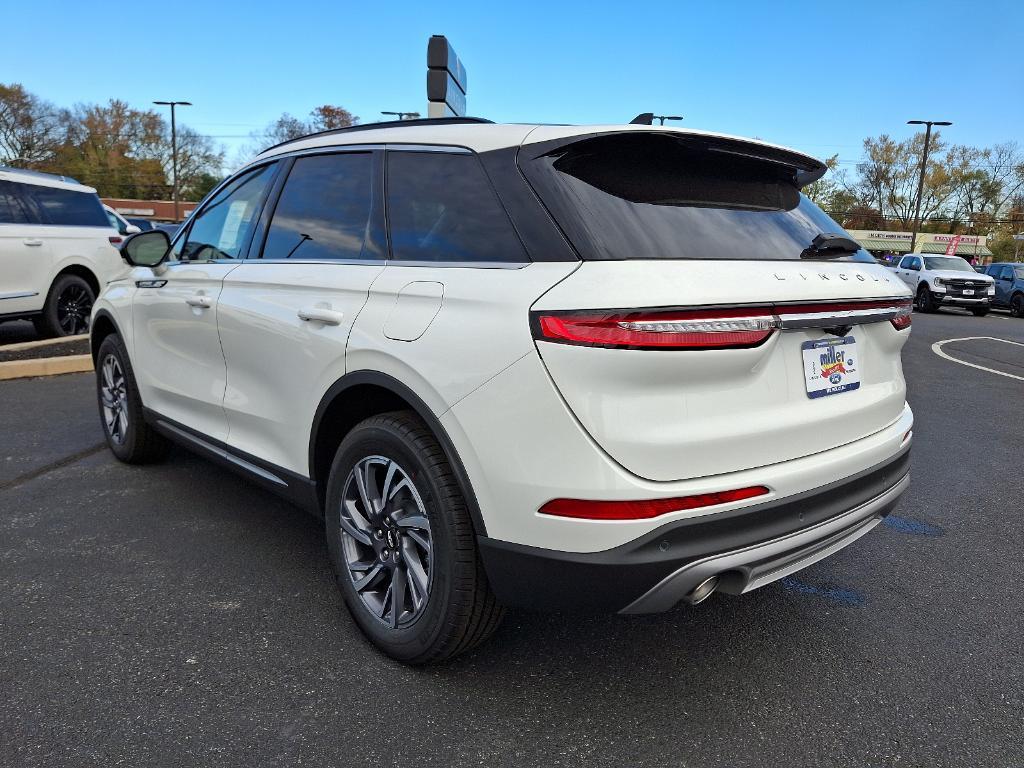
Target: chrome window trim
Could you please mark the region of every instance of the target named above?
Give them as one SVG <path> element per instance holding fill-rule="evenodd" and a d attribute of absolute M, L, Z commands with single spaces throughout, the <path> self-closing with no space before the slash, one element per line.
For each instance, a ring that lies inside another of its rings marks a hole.
<path fill-rule="evenodd" d="M 388 143 L 384 145 L 386 150 L 391 151 L 424 152 L 436 152 L 452 154 L 475 154 L 472 150 L 464 146 L 452 145 L 443 145 L 399 143 Z"/>

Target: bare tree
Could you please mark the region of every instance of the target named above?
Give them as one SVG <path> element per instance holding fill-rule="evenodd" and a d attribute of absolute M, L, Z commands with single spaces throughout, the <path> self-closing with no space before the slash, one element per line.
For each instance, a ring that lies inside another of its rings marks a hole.
<path fill-rule="evenodd" d="M 64 111 L 26 91 L 22 85 L 13 83 L 9 85 L 0 84 L 0 164 L 31 168 L 37 168 L 49 162 L 63 141 L 66 121 Z"/>

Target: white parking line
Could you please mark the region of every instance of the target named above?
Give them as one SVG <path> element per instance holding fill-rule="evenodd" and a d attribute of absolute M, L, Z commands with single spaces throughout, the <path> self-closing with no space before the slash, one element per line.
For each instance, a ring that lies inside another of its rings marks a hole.
<path fill-rule="evenodd" d="M 966 337 L 942 340 L 932 345 L 932 351 L 941 357 L 959 364 L 1014 379 L 1024 381 L 1024 376 L 1017 375 L 997 370 L 955 358 L 942 350 L 942 346 L 949 343 L 961 341 L 978 340 L 990 340 L 1024 347 L 1024 343 L 1017 342 L 990 336 L 979 336 L 977 337 Z"/>

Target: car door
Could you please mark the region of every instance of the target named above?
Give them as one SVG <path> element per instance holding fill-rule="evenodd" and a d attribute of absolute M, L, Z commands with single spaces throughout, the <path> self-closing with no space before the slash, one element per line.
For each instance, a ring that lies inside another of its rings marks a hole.
<path fill-rule="evenodd" d="M 995 302 L 1001 306 L 1008 306 L 1011 299 L 1011 294 L 1014 283 L 1014 274 L 1013 267 L 1007 266 L 1001 266 L 996 274 L 992 274 L 996 291 Z"/>
<path fill-rule="evenodd" d="M 40 231 L 41 226 L 37 211 L 30 198 L 22 193 L 22 185 L 0 179 L 0 315 L 35 311 L 41 308 L 45 300 L 48 288 L 52 255 Z"/>
<path fill-rule="evenodd" d="M 286 160 L 273 201 L 266 207 L 259 231 L 262 247 L 253 246 L 252 257 L 226 275 L 219 305 L 219 329 L 227 367 L 227 388 L 224 402 L 229 428 L 228 444 L 242 453 L 304 476 L 308 475 L 308 439 L 314 412 L 326 390 L 346 373 L 345 352 L 350 328 L 365 302 L 371 284 L 384 268 L 385 243 L 380 152 L 371 147 L 337 148 Z"/>
<path fill-rule="evenodd" d="M 912 256 L 904 256 L 898 264 L 895 271 L 902 281 L 908 285 L 910 285 L 909 278 L 909 266 L 913 258 Z"/>
<path fill-rule="evenodd" d="M 225 276 L 238 266 L 246 254 L 277 168 L 273 163 L 250 169 L 228 182 L 192 217 L 189 227 L 175 240 L 169 260 L 157 270 L 137 269 L 134 276 L 137 288 L 133 301 L 134 356 L 133 364 L 143 403 L 166 419 L 215 439 L 224 440 L 228 432 L 223 407 L 226 369 L 217 326 L 218 301 Z"/>

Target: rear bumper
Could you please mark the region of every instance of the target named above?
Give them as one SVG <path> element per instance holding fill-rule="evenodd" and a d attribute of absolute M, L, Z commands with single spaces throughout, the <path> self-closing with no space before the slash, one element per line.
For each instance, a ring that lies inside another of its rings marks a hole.
<path fill-rule="evenodd" d="M 708 577 L 721 576 L 721 591 L 737 594 L 755 589 L 811 564 L 835 552 L 864 535 L 892 510 L 909 482 L 909 445 L 896 456 L 863 472 L 801 494 L 711 516 L 680 520 L 667 524 L 634 541 L 606 551 L 589 553 L 559 552 L 480 537 L 479 544 L 487 576 L 499 600 L 509 605 L 540 609 L 617 611 L 627 613 L 652 613 L 670 609 Z"/>

